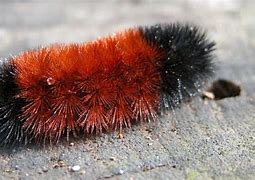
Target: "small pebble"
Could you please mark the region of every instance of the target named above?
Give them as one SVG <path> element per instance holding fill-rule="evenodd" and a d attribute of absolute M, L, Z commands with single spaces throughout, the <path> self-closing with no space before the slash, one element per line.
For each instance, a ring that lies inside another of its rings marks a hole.
<path fill-rule="evenodd" d="M 74 173 L 75 172 L 79 171 L 81 167 L 78 165 L 74 165 L 76 166 L 71 167 L 71 169 Z"/>
<path fill-rule="evenodd" d="M 59 168 L 60 167 L 58 163 L 57 163 L 53 165 L 53 168 Z"/>
<path fill-rule="evenodd" d="M 20 170 L 19 166 L 17 165 L 15 165 L 15 170 Z"/>
<path fill-rule="evenodd" d="M 42 169 L 43 172 L 48 172 L 48 169 L 44 167 Z"/>
<path fill-rule="evenodd" d="M 118 136 L 119 139 L 123 139 L 124 137 L 125 136 L 121 133 L 119 133 Z"/>
<path fill-rule="evenodd" d="M 152 143 L 148 143 L 149 146 L 152 146 L 154 144 Z"/>
<path fill-rule="evenodd" d="M 202 96 L 209 99 L 214 100 L 215 99 L 215 95 L 211 92 L 206 91 L 202 92 Z"/>
<path fill-rule="evenodd" d="M 72 142 L 71 141 L 70 146 L 74 146 L 74 143 Z"/>
<path fill-rule="evenodd" d="M 80 173 L 81 175 L 86 174 L 86 171 L 84 170 L 83 169 Z"/>
<path fill-rule="evenodd" d="M 147 136 L 146 138 L 147 140 L 151 140 L 153 139 L 149 136 Z"/>
<path fill-rule="evenodd" d="M 111 161 L 115 161 L 117 159 L 115 157 L 111 157 L 109 158 Z"/>
<path fill-rule="evenodd" d="M 118 173 L 120 175 L 124 174 L 124 170 L 120 169 Z"/>
<path fill-rule="evenodd" d="M 6 169 L 6 170 L 3 171 L 8 173 L 12 173 L 16 172 L 10 169 Z"/>
<path fill-rule="evenodd" d="M 64 161 L 58 161 L 59 168 L 60 167 L 64 167 L 65 165 Z"/>

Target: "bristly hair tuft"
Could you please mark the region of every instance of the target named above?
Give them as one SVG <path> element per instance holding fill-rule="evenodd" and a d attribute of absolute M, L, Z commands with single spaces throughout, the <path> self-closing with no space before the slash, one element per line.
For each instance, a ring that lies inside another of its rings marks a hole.
<path fill-rule="evenodd" d="M 146 27 L 141 27 L 140 30 L 149 44 L 156 44 L 161 52 L 162 50 L 165 54 L 160 62 L 161 64 L 159 69 L 161 76 L 161 97 L 160 110 L 164 110 L 171 109 L 179 105 L 181 102 L 189 100 L 193 96 L 195 96 L 207 78 L 214 74 L 214 66 L 212 62 L 212 52 L 215 48 L 215 43 L 207 39 L 205 33 L 200 31 L 198 27 L 190 25 L 182 25 L 177 23 L 175 24 L 158 24 L 154 26 Z"/>
<path fill-rule="evenodd" d="M 15 69 L 13 65 L 9 61 L 2 64 L 1 63 L 0 72 L 0 92 L 1 96 L 0 103 L 0 145 L 3 146 L 9 146 L 17 144 L 22 144 L 26 143 L 26 137 L 22 128 L 22 122 L 20 118 L 21 113 L 21 109 L 24 105 L 25 101 L 15 96 L 16 95 L 18 91 L 18 87 L 16 83 L 15 82 Z"/>

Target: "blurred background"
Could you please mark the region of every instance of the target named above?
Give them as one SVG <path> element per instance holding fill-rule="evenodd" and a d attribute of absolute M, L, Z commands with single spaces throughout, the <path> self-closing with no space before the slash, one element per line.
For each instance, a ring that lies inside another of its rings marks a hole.
<path fill-rule="evenodd" d="M 86 1 L 78 0 L 0 0 L 0 57 L 5 58 L 11 55 L 15 55 L 27 49 L 48 45 L 54 43 L 82 42 L 95 39 L 101 36 L 107 35 L 123 29 L 140 25 L 151 25 L 157 23 L 185 22 L 197 24 L 199 26 L 208 31 L 209 37 L 217 42 L 217 52 L 218 60 L 225 62 L 223 63 L 231 62 L 232 65 L 236 63 L 238 64 L 244 61 L 248 64 L 255 62 L 253 58 L 255 43 L 255 24 L 254 20 L 255 14 L 255 1 L 251 0 L 150 0 L 103 0 L 105 1 L 93 0 Z M 232 76 L 231 73 L 226 76 Z"/>
<path fill-rule="evenodd" d="M 18 53 L 23 50 L 53 43 L 60 42 L 81 42 L 93 39 L 123 29 L 139 25 L 149 25 L 162 22 L 167 23 L 179 21 L 182 22 L 191 22 L 203 27 L 209 31 L 210 35 L 217 43 L 221 50 L 225 50 L 226 46 L 231 46 L 231 48 L 245 47 L 254 46 L 254 37 L 252 33 L 255 31 L 254 21 L 255 9 L 255 2 L 252 0 L 157 0 L 117 0 L 113 1 L 107 0 L 102 1 L 96 0 L 84 1 L 78 0 L 0 0 L 0 52 L 1 56 L 5 56 Z M 234 38 L 236 43 L 229 44 Z"/>
<path fill-rule="evenodd" d="M 117 177 L 121 179 L 194 179 L 198 178 L 203 179 L 254 179 L 255 155 L 254 151 L 255 107 L 255 0 L 249 0 L 114 0 L 91 0 L 87 1 L 77 0 L 0 0 L 0 58 L 8 58 L 25 50 L 55 43 L 65 43 L 89 41 L 124 29 L 140 25 L 152 25 L 156 23 L 166 23 L 179 22 L 196 24 L 208 32 L 208 37 L 216 42 L 215 60 L 218 67 L 215 79 L 222 78 L 231 80 L 242 86 L 242 93 L 240 97 L 225 99 L 221 101 L 214 101 L 204 102 L 199 98 L 195 99 L 191 105 L 183 105 L 182 110 L 176 110 L 176 115 L 163 118 L 154 123 L 132 127 L 132 131 L 127 131 L 123 140 L 116 139 L 116 134 L 107 134 L 75 143 L 74 146 L 60 145 L 56 148 L 37 150 L 26 148 L 18 151 L 14 150 L 0 155 L 0 179 L 57 179 L 61 177 L 65 179 L 100 179 Z M 80 165 L 81 169 L 79 173 L 70 173 L 68 167 L 74 165 Z M 171 131 L 173 118 L 177 123 L 177 131 Z M 65 165 L 58 165 L 61 161 Z"/>

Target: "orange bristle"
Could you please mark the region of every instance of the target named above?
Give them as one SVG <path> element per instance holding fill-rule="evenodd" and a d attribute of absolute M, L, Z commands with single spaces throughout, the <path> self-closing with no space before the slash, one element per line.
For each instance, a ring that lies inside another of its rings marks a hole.
<path fill-rule="evenodd" d="M 131 122 L 136 119 L 141 121 L 153 119 L 156 115 L 157 107 L 159 103 L 160 87 L 160 73 L 157 71 L 158 63 L 161 53 L 157 48 L 147 43 L 138 30 L 130 30 L 105 38 L 83 44 L 57 45 L 26 52 L 13 59 L 13 63 L 17 70 L 16 81 L 21 90 L 18 96 L 26 99 L 30 103 L 22 108 L 23 116 L 23 128 L 35 137 L 42 137 L 56 142 L 65 132 L 68 138 L 71 131 L 75 135 L 77 130 L 81 129 L 86 132 L 91 133 L 93 132 L 100 133 L 104 130 L 115 128 L 120 130 L 125 126 L 130 127 Z"/>

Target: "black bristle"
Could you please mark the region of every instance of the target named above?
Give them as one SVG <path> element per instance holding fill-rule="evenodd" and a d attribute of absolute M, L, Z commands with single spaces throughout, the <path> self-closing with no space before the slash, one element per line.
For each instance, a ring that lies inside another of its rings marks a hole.
<path fill-rule="evenodd" d="M 211 53 L 214 49 L 215 43 L 207 40 L 205 33 L 201 33 L 197 27 L 189 25 L 172 24 L 168 25 L 164 24 L 160 24 L 150 27 L 140 27 L 140 31 L 147 42 L 148 43 L 157 47 L 159 51 L 163 51 L 164 55 L 160 62 L 161 62 L 160 68 L 159 70 L 162 78 L 161 87 L 161 103 L 160 108 L 164 110 L 176 107 L 180 102 L 189 100 L 193 96 L 197 94 L 198 90 L 205 80 L 213 74 L 214 66 L 212 62 L 212 57 Z"/>
<path fill-rule="evenodd" d="M 19 144 L 23 144 L 26 140 L 20 119 L 21 109 L 23 107 L 24 103 L 25 102 L 21 99 L 16 97 L 17 94 L 19 90 L 17 85 L 15 82 L 15 70 L 12 64 L 8 61 L 1 64 L 0 73 L 0 145 L 3 146 L 7 146 Z"/>

